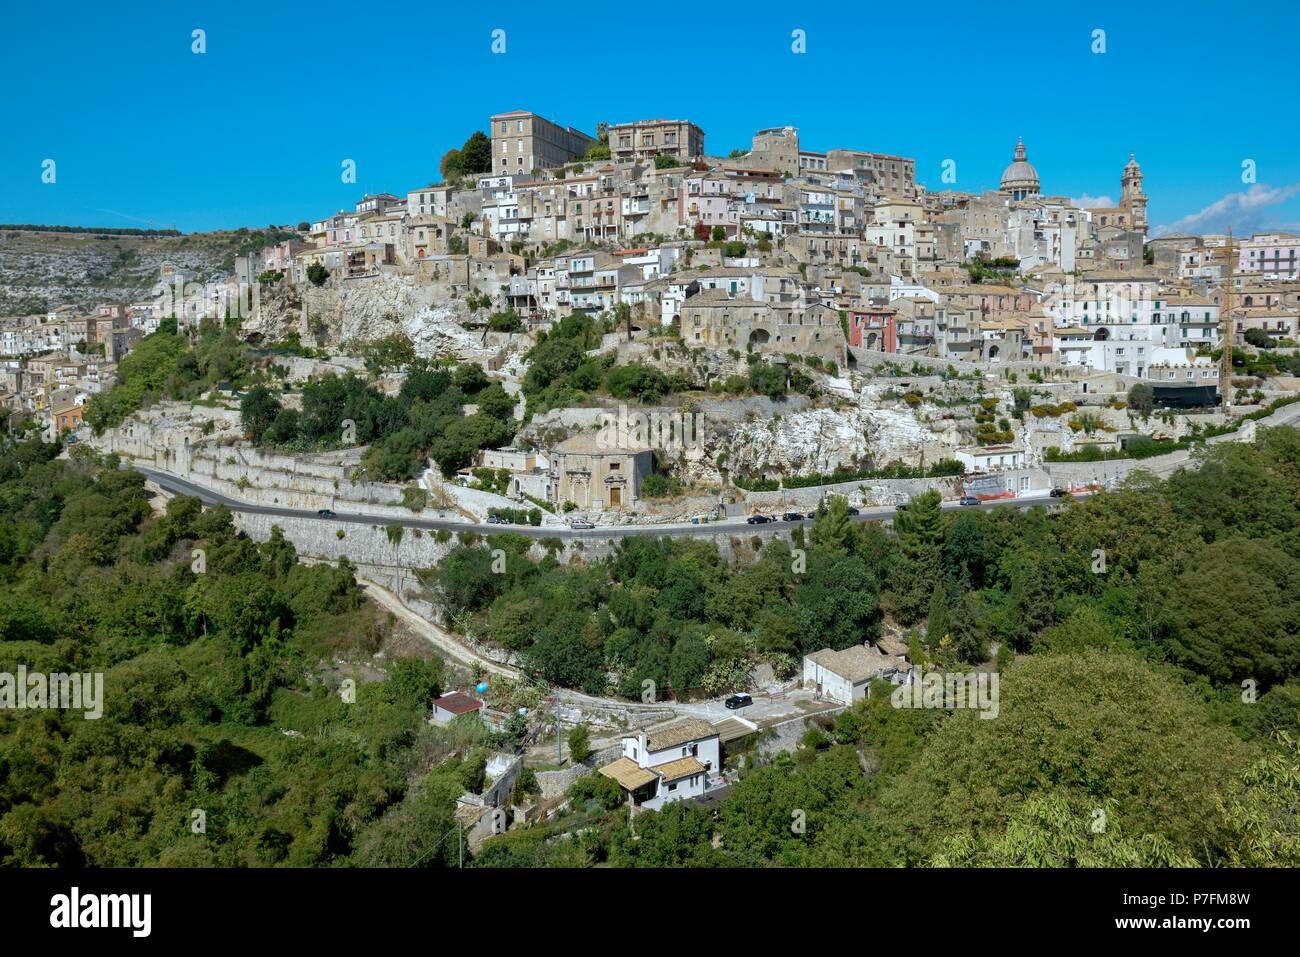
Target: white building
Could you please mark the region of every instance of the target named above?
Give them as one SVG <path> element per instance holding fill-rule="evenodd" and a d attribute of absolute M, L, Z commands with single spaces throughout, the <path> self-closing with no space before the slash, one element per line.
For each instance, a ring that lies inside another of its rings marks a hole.
<path fill-rule="evenodd" d="M 1279 280 L 1300 280 L 1300 236 L 1284 233 L 1270 234 L 1257 234 L 1239 244 L 1239 262 L 1237 268 L 1239 272 L 1260 274 L 1264 279 Z"/>
<path fill-rule="evenodd" d="M 1011 445 L 990 445 L 959 448 L 954 454 L 957 460 L 966 466 L 967 472 L 988 472 L 1023 468 L 1026 464 L 1026 452 L 1022 447 Z"/>
<path fill-rule="evenodd" d="M 817 694 L 846 705 L 867 696 L 870 681 L 879 678 L 886 679 L 908 669 L 904 659 L 890 655 L 867 643 L 841 650 L 824 649 L 806 656 L 803 662 L 803 686 L 814 690 Z"/>
<path fill-rule="evenodd" d="M 622 740 L 622 757 L 599 769 L 599 773 L 618 782 L 629 794 L 635 808 L 658 809 L 667 803 L 702 796 L 716 779 L 721 767 L 719 735 L 707 722 L 696 718 L 681 718 L 642 729 L 636 736 L 625 736 Z"/>

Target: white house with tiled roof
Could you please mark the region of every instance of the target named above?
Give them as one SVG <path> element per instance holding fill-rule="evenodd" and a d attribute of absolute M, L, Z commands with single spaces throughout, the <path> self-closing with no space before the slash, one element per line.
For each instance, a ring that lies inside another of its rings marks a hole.
<path fill-rule="evenodd" d="M 630 795 L 635 807 L 655 810 L 670 802 L 698 797 L 704 794 L 721 768 L 719 735 L 708 722 L 695 718 L 682 718 L 644 728 L 637 734 L 622 738 L 622 757 L 599 769 L 600 773 L 618 782 Z"/>

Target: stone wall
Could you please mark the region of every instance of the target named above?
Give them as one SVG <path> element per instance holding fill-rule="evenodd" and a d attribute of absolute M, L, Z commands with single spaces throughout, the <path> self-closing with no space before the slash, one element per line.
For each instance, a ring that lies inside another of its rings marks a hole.
<path fill-rule="evenodd" d="M 847 708 L 842 706 L 834 709 L 821 712 L 816 716 L 802 716 L 772 725 L 763 729 L 756 750 L 761 757 L 768 758 L 782 752 L 791 752 L 796 750 L 804 734 L 813 727 L 820 727 L 816 721 L 817 717 L 832 719 Z"/>
<path fill-rule="evenodd" d="M 536 776 L 540 789 L 541 799 L 546 800 L 561 796 L 567 792 L 577 780 L 593 772 L 598 768 L 618 758 L 622 754 L 621 743 L 601 750 L 590 755 L 586 761 L 563 769 L 537 772 Z"/>

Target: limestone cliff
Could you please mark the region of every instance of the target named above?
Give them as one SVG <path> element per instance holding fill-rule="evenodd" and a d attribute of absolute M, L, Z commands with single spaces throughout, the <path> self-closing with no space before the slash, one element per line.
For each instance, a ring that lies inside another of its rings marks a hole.
<path fill-rule="evenodd" d="M 313 285 L 264 287 L 256 315 L 242 325 L 245 335 L 261 335 L 266 341 L 280 341 L 296 332 L 306 344 L 328 348 L 400 334 L 409 337 L 421 357 L 452 353 L 469 356 L 495 353 L 501 344 L 501 336 L 463 328 L 472 313 L 463 299 L 447 297 L 444 288 L 435 284 L 417 282 L 413 277 L 385 273 L 379 276 L 330 281 L 320 288 Z"/>

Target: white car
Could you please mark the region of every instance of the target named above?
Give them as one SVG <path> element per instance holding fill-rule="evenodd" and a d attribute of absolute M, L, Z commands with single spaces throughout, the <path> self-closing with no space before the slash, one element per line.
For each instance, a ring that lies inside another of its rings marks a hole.
<path fill-rule="evenodd" d="M 593 529 L 596 527 L 591 522 L 584 520 L 578 519 L 570 522 L 569 525 L 571 529 L 578 530 L 584 530 Z"/>

